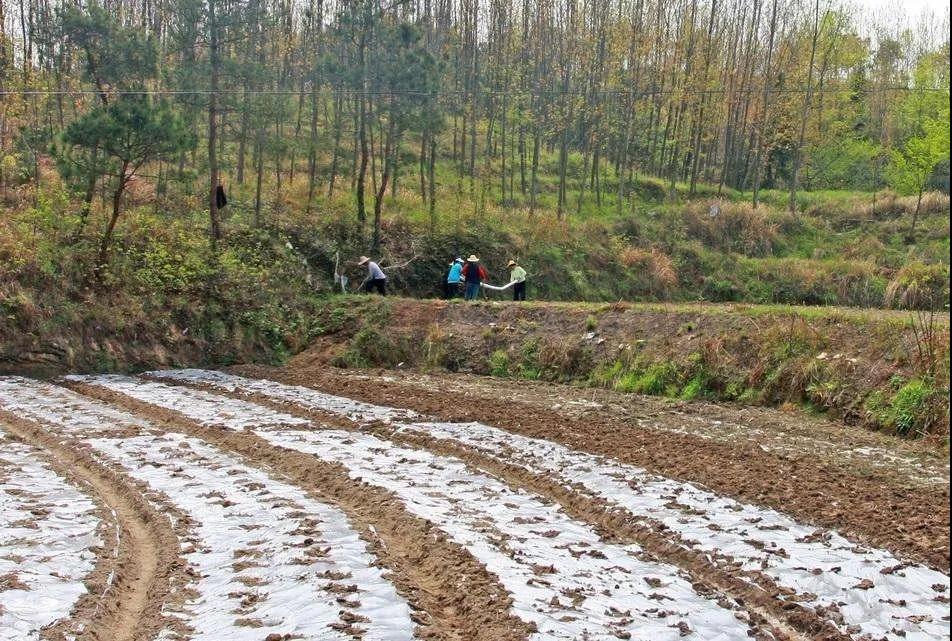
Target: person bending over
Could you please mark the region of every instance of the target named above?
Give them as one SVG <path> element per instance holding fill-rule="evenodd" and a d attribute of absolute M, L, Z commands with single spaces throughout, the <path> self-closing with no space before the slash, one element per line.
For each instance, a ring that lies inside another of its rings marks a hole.
<path fill-rule="evenodd" d="M 376 262 L 371 261 L 369 257 L 361 256 L 358 265 L 362 266 L 366 265 L 370 273 L 365 285 L 365 292 L 370 293 L 376 290 L 381 296 L 386 296 L 386 287 L 387 277 Z"/>

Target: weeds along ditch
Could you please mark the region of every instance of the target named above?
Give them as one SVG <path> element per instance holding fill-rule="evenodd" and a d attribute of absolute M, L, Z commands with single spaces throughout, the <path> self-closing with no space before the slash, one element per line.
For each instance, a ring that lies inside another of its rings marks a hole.
<path fill-rule="evenodd" d="M 322 336 L 311 350 L 316 358 L 323 358 L 338 367 L 392 367 L 468 372 L 506 378 L 551 381 L 688 400 L 705 400 L 767 406 L 796 405 L 852 423 L 908 437 L 947 440 L 949 427 L 949 339 L 947 314 L 765 306 L 696 304 L 692 305 L 531 303 L 527 305 L 487 302 L 472 304 L 361 297 L 328 298 L 321 310 Z"/>

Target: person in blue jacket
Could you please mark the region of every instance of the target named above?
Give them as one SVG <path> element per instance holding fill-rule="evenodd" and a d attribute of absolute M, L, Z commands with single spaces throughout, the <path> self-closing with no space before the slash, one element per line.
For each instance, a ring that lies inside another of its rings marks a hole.
<path fill-rule="evenodd" d="M 464 281 L 462 274 L 463 260 L 458 256 L 451 264 L 446 278 L 445 287 L 445 298 L 450 299 L 461 296 L 461 286 Z"/>

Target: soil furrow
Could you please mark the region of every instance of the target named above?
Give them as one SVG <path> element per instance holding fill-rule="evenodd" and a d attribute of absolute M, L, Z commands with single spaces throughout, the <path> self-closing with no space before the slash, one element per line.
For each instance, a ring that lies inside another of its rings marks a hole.
<path fill-rule="evenodd" d="M 180 385 L 266 406 L 278 411 L 308 419 L 319 425 L 329 425 L 343 429 L 367 431 L 400 444 L 463 460 L 476 469 L 490 472 L 513 486 L 547 497 L 561 505 L 569 516 L 596 526 L 606 539 L 624 543 L 635 543 L 659 560 L 676 565 L 690 574 L 696 585 L 706 592 L 724 595 L 744 604 L 752 619 L 768 626 L 778 638 L 832 641 L 848 641 L 851 637 L 840 632 L 824 615 L 790 601 L 781 601 L 777 595 L 791 596 L 763 573 L 739 570 L 731 558 L 692 549 L 688 542 L 671 532 L 661 523 L 643 518 L 548 476 L 534 473 L 520 465 L 506 463 L 445 439 L 437 439 L 379 420 L 362 425 L 338 414 L 320 411 L 258 393 L 228 392 L 215 385 L 175 380 Z M 830 618 L 836 619 L 836 613 L 829 612 Z"/>
<path fill-rule="evenodd" d="M 671 565 L 636 561 L 642 550 L 603 542 L 586 524 L 568 518 L 531 494 L 513 493 L 510 487 L 482 473 L 463 473 L 462 461 L 420 453 L 420 449 L 406 449 L 368 436 L 349 438 L 346 432 L 273 431 L 272 425 L 283 422 L 296 429 L 302 421 L 290 414 L 263 411 L 264 407 L 212 393 L 122 377 L 89 377 L 89 382 L 170 410 L 178 409 L 194 419 L 240 431 L 247 428 L 246 416 L 258 415 L 267 428 L 256 432 L 275 445 L 301 450 L 343 463 L 355 480 L 367 480 L 397 493 L 410 510 L 433 521 L 502 576 L 505 586 L 516 595 L 515 607 L 522 617 L 539 623 L 541 638 L 573 638 L 584 629 L 561 623 L 559 596 L 580 588 L 599 596 L 577 604 L 583 623 L 598 631 L 605 624 L 625 632 L 633 621 L 610 622 L 598 604 L 617 613 L 631 610 L 639 623 L 633 629 L 659 624 L 658 618 L 641 619 L 644 611 L 657 611 L 653 598 L 639 604 L 638 592 L 646 586 L 640 581 L 626 588 L 630 580 L 616 570 L 620 563 L 629 577 L 655 575 L 670 578 L 672 590 L 685 592 L 674 600 L 684 604 L 684 612 L 670 612 L 667 616 L 685 617 L 691 628 L 706 628 L 717 610 L 712 601 L 698 600 L 695 590 L 674 575 Z M 556 564 L 546 582 L 567 586 L 545 597 L 545 588 L 523 589 L 527 578 L 532 586 L 535 570 L 525 575 L 527 562 L 538 568 Z M 573 573 L 577 563 L 565 552 L 574 539 L 584 546 L 605 549 Z M 486 539 L 485 526 L 505 532 L 512 550 L 501 556 L 494 553 L 494 535 Z M 550 533 L 544 535 L 525 528 L 527 523 L 544 523 Z M 718 638 L 733 638 L 728 617 Z M 434 469 L 444 478 L 434 483 Z M 602 569 L 604 558 L 616 559 Z M 615 596 L 619 590 L 628 597 Z"/>
<path fill-rule="evenodd" d="M 136 486 L 121 475 L 101 465 L 83 448 L 72 442 L 52 436 L 36 423 L 0 409 L 0 420 L 10 432 L 25 442 L 41 447 L 51 453 L 59 472 L 86 485 L 106 507 L 115 514 L 120 526 L 119 547 L 114 568 L 115 575 L 111 586 L 103 592 L 99 581 L 89 586 L 90 594 L 78 604 L 71 617 L 82 624 L 78 639 L 101 641 L 142 641 L 154 638 L 163 627 L 182 627 L 166 619 L 160 611 L 171 598 L 171 587 L 187 583 L 176 536 L 167 517 L 159 512 L 140 492 Z M 101 567 L 95 574 L 101 576 Z"/>
<path fill-rule="evenodd" d="M 487 389 L 468 385 L 465 397 L 456 393 L 461 383 L 448 374 L 432 390 L 406 384 L 392 376 L 372 375 L 357 377 L 322 365 L 293 369 L 247 366 L 233 368 L 235 373 L 303 386 L 372 403 L 403 407 L 446 421 L 464 422 L 478 421 L 522 435 L 553 440 L 577 450 L 610 456 L 669 478 L 700 484 L 719 494 L 747 502 L 777 509 L 799 520 L 845 533 L 869 546 L 887 549 L 904 560 L 922 562 L 947 574 L 949 570 L 949 487 L 912 487 L 883 483 L 879 477 L 841 466 L 828 465 L 811 457 L 807 451 L 799 459 L 764 451 L 755 444 L 717 442 L 694 435 L 634 426 L 619 418 L 593 411 L 582 417 L 570 417 L 543 404 L 533 404 L 510 398 L 504 386 L 512 383 L 487 380 Z M 658 412 L 652 417 L 659 423 L 675 426 L 681 420 L 675 412 Z"/>
<path fill-rule="evenodd" d="M 393 571 L 392 580 L 418 612 L 413 616 L 420 626 L 421 638 L 461 641 L 500 641 L 526 639 L 532 628 L 510 613 L 511 600 L 494 575 L 468 553 L 425 520 L 411 515 L 395 497 L 379 488 L 353 482 L 342 465 L 322 461 L 309 454 L 274 447 L 255 434 L 205 427 L 175 411 L 163 409 L 95 385 L 67 381 L 70 389 L 144 417 L 159 426 L 196 437 L 240 456 L 247 465 L 272 469 L 315 497 L 340 507 L 354 524 L 375 539 L 374 551 L 383 564 Z"/>

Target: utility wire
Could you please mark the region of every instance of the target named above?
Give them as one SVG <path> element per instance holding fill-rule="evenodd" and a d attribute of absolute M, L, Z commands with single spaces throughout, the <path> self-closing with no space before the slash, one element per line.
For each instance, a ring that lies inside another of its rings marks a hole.
<path fill-rule="evenodd" d="M 462 90 L 444 90 L 432 92 L 413 90 L 377 90 L 341 89 L 321 90 L 321 93 L 348 96 L 380 96 L 403 95 L 427 97 L 464 96 L 512 96 L 516 95 L 535 96 L 577 96 L 582 97 L 605 96 L 616 96 L 641 98 L 668 95 L 737 95 L 762 93 L 762 88 L 747 88 L 743 89 L 665 90 L 598 90 L 594 91 L 578 90 L 482 90 L 478 91 Z M 7 89 L 0 91 L 0 96 L 97 96 L 104 93 L 113 96 L 181 96 L 232 95 L 296 96 L 306 93 L 299 90 L 246 90 L 242 89 L 213 91 L 209 90 L 79 90 L 28 90 L 22 91 Z M 813 94 L 878 94 L 894 92 L 919 93 L 948 93 L 948 89 L 893 86 L 858 91 L 846 88 L 836 88 L 812 89 Z M 803 88 L 775 88 L 770 90 L 770 94 L 804 94 L 807 90 Z"/>

